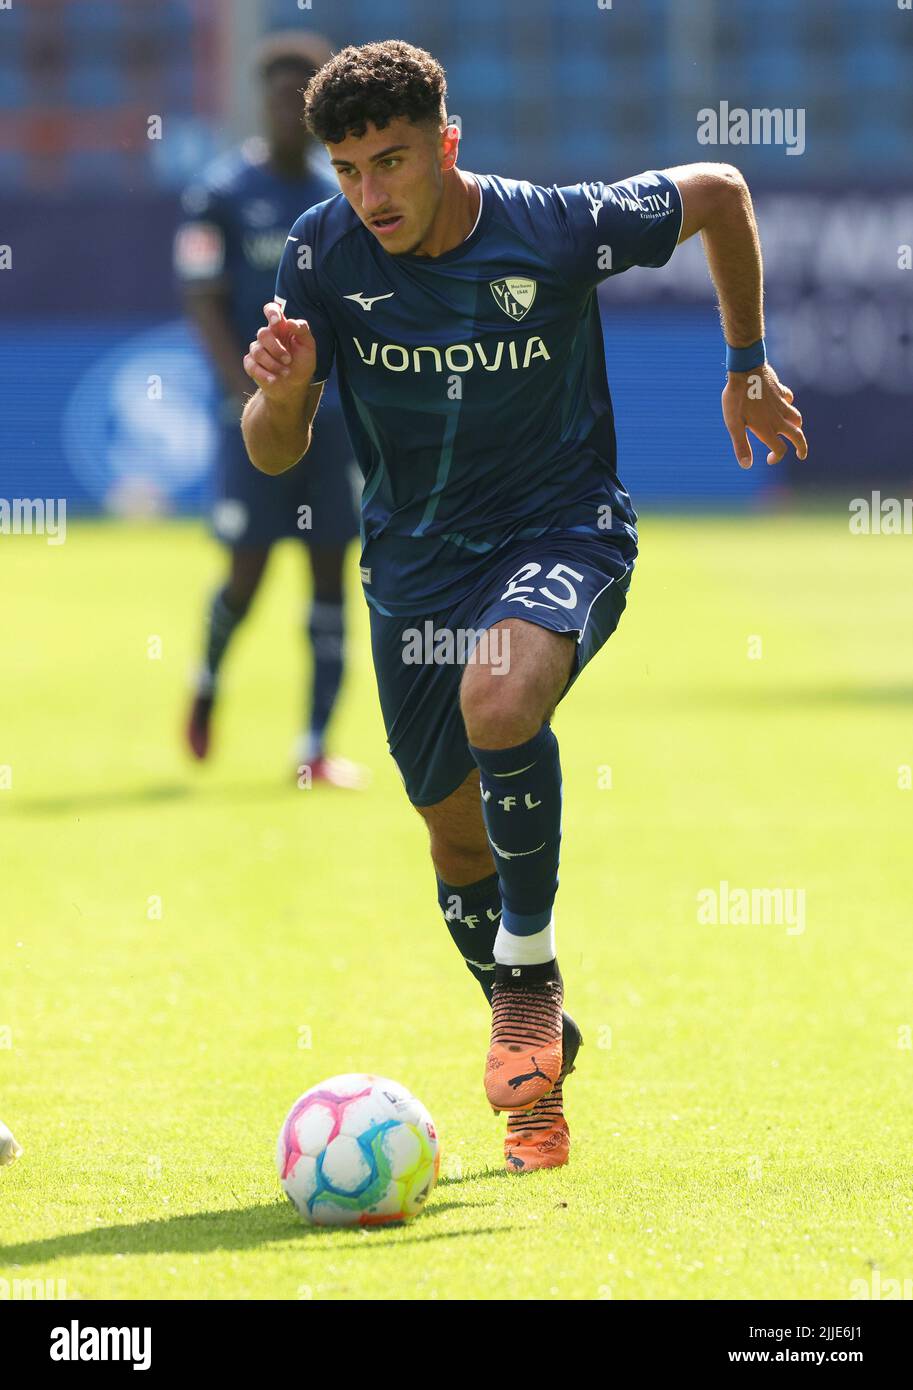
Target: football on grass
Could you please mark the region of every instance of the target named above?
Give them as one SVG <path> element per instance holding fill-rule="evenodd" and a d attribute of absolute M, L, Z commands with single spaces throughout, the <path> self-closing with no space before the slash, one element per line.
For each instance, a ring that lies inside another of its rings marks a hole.
<path fill-rule="evenodd" d="M 357 1073 L 335 1076 L 303 1093 L 290 1109 L 277 1143 L 277 1166 L 282 1188 L 307 1224 L 326 1226 L 380 1225 L 409 1220 L 420 1213 L 436 1181 L 440 1162 L 439 1146 L 433 1120 L 423 1105 L 404 1087 L 384 1077 Z"/>

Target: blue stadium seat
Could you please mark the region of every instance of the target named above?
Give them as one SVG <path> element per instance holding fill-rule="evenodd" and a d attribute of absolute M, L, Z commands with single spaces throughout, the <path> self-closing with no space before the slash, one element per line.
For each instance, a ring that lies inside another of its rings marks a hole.
<path fill-rule="evenodd" d="M 747 47 L 744 56 L 744 71 L 747 80 L 755 90 L 774 83 L 781 89 L 793 85 L 800 88 L 807 78 L 808 66 L 804 53 L 795 46 L 783 44 L 781 35 L 774 29 L 766 33 L 755 46 Z"/>
<path fill-rule="evenodd" d="M 66 157 L 64 182 L 71 186 L 83 187 L 110 184 L 122 186 L 129 182 L 135 185 L 141 172 L 140 162 L 117 150 L 73 150 Z"/>
<path fill-rule="evenodd" d="M 97 41 L 98 37 L 119 32 L 123 29 L 127 17 L 126 8 L 121 0 L 82 0 L 81 5 L 65 5 L 62 18 L 68 32 L 68 37 L 75 37 L 79 34 L 85 33 L 90 35 Z"/>
<path fill-rule="evenodd" d="M 20 109 L 25 103 L 28 97 L 29 87 L 21 67 L 10 65 L 0 66 L 0 109 L 13 110 Z"/>
<path fill-rule="evenodd" d="M 862 166 L 870 171 L 876 168 L 882 171 L 899 170 L 909 164 L 909 135 L 902 125 L 894 121 L 877 116 L 870 116 L 867 120 L 857 125 L 850 132 L 845 152 L 857 166 Z"/>
<path fill-rule="evenodd" d="M 66 78 L 66 100 L 77 108 L 100 108 L 117 105 L 127 100 L 130 95 L 125 72 L 112 64 L 91 62 L 69 67 Z"/>
<path fill-rule="evenodd" d="M 502 106 L 506 94 L 509 98 L 512 65 L 492 52 L 459 58 L 448 66 L 448 93 L 451 104 L 458 110 L 460 101 L 474 103 L 480 100 Z"/>
<path fill-rule="evenodd" d="M 861 43 L 846 52 L 840 80 L 852 89 L 867 88 L 883 92 L 910 83 L 910 55 L 902 53 L 899 49 L 878 40 L 870 40 Z"/>
<path fill-rule="evenodd" d="M 18 151 L 0 151 L 0 183 L 5 187 L 14 187 L 21 184 L 26 178 L 28 170 L 27 161 L 25 155 Z"/>

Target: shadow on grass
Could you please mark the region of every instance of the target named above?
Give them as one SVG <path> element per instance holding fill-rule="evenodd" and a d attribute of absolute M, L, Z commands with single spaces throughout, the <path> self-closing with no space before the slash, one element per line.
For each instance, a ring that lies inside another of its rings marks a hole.
<path fill-rule="evenodd" d="M 439 1177 L 436 1185 L 437 1189 L 466 1182 L 492 1178 L 505 1179 L 512 1176 L 504 1166 L 498 1167 L 489 1167 L 460 1174 L 450 1174 Z"/>
<path fill-rule="evenodd" d="M 306 1240 L 312 1253 L 318 1253 L 321 1240 L 327 1253 L 357 1246 L 369 1241 L 373 1244 L 409 1243 L 494 1233 L 511 1229 L 506 1225 L 477 1225 L 462 1230 L 434 1230 L 434 1220 L 451 1211 L 466 1211 L 482 1204 L 463 1201 L 432 1202 L 414 1224 L 369 1228 L 344 1228 L 310 1227 L 302 1224 L 288 1201 L 283 1201 L 110 1226 L 18 1244 L 0 1245 L 0 1271 L 15 1266 L 39 1264 L 56 1259 L 101 1256 L 196 1253 L 248 1250 L 290 1240 Z"/>
<path fill-rule="evenodd" d="M 227 784 L 195 785 L 188 783 L 161 784 L 49 797 L 10 799 L 9 804 L 0 808 L 0 816 L 51 816 L 65 814 L 90 814 L 115 809 L 144 808 L 154 804 L 164 804 L 189 800 L 229 802 L 242 801 L 268 801 L 298 790 L 291 775 L 287 782 L 274 781 L 262 784 Z"/>

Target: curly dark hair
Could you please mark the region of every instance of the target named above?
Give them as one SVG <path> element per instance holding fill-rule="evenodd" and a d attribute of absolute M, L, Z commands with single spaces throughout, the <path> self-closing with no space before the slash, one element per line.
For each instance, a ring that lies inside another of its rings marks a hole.
<path fill-rule="evenodd" d="M 443 67 L 426 51 L 398 39 L 345 47 L 320 69 L 310 81 L 305 94 L 305 119 L 309 130 L 321 142 L 338 143 L 348 135 L 364 136 L 368 122 L 383 129 L 395 118 L 404 117 L 414 122 L 445 120 L 446 79 Z"/>

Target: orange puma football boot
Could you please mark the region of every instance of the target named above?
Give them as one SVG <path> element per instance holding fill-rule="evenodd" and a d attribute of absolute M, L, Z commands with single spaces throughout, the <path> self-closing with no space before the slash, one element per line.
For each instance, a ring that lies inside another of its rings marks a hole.
<path fill-rule="evenodd" d="M 563 1063 L 561 1075 L 553 1090 L 528 1111 L 509 1113 L 504 1144 L 505 1167 L 513 1174 L 532 1172 L 539 1169 L 562 1166 L 568 1162 L 570 1147 L 570 1132 L 563 1110 L 563 1082 L 575 1068 L 575 1059 L 583 1040 L 575 1021 L 565 1013 L 563 1023 Z"/>
<path fill-rule="evenodd" d="M 563 1113 L 563 1082 L 559 1081 L 548 1095 L 526 1112 L 512 1112 L 508 1118 L 504 1147 L 505 1167 L 511 1173 L 527 1173 L 538 1169 L 562 1166 L 568 1162 L 570 1147 L 569 1127 Z"/>
<path fill-rule="evenodd" d="M 492 1028 L 484 1081 L 487 1098 L 494 1112 L 528 1110 L 550 1092 L 558 1080 L 562 1070 L 563 984 L 557 962 L 553 961 L 529 966 L 496 965 L 492 997 Z"/>

